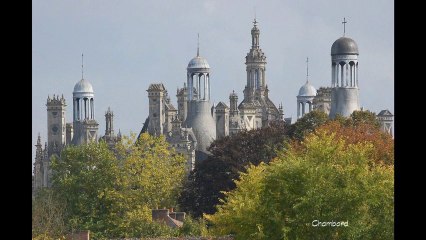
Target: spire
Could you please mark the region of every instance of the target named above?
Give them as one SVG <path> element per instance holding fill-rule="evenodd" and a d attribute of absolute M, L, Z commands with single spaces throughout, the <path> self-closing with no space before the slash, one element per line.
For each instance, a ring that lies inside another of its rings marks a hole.
<path fill-rule="evenodd" d="M 36 146 L 41 146 L 41 140 L 40 133 L 38 133 L 37 143 Z"/>
<path fill-rule="evenodd" d="M 83 76 L 83 52 L 81 56 L 82 56 L 82 66 L 81 64 L 82 70 L 82 79 L 84 79 Z"/>
<path fill-rule="evenodd" d="M 306 65 L 306 83 L 310 82 L 309 81 L 308 76 L 309 76 L 308 71 L 308 63 L 309 59 L 307 56 Z"/>
<path fill-rule="evenodd" d="M 345 25 L 347 22 L 345 19 L 345 17 L 344 17 L 344 21 L 342 23 L 344 27 L 344 32 L 343 36 L 345 36 Z"/>
<path fill-rule="evenodd" d="M 251 31 L 252 39 L 252 49 L 257 48 L 259 48 L 259 34 L 260 32 L 258 26 L 257 28 L 257 23 L 258 23 L 256 18 L 255 17 L 253 23 L 254 25 Z"/>
<path fill-rule="evenodd" d="M 199 33 L 197 33 L 198 37 L 197 44 L 197 58 L 199 55 Z"/>

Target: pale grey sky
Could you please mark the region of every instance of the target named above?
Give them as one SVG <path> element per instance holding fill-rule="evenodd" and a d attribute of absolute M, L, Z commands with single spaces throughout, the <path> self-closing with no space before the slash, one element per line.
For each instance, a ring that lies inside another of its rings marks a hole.
<path fill-rule="evenodd" d="M 32 2 L 32 143 L 36 143 L 37 133 L 41 134 L 43 145 L 47 137 L 46 95 L 63 94 L 67 102 L 67 122 L 72 122 L 72 93 L 74 85 L 81 79 L 81 53 L 84 53 L 84 78 L 92 83 L 95 93 L 95 115 L 99 125 L 99 135 L 103 135 L 105 130 L 104 113 L 109 105 L 115 114 L 114 125 L 116 132 L 120 129 L 124 135 L 132 131 L 138 133 L 148 114 L 148 100 L 146 90 L 150 83 L 164 83 L 176 107 L 176 89 L 186 81 L 186 67 L 191 58 L 196 55 L 197 33 L 200 33 L 200 55 L 207 59 L 211 68 L 211 84 L 212 101 L 229 103 L 229 93 L 235 90 L 241 102 L 246 81 L 245 57 L 251 46 L 251 31 L 255 10 L 260 30 L 260 44 L 267 57 L 266 80 L 270 90 L 270 97 L 275 104 L 283 103 L 285 117 L 296 117 L 296 97 L 299 89 L 306 81 L 306 57 L 309 57 L 309 68 L 310 82 L 317 88 L 331 85 L 331 62 L 330 51 L 332 43 L 343 35 L 342 19 L 346 16 L 346 36 L 353 38 L 359 46 L 359 69 L 360 103 L 364 108 L 376 112 L 386 108 L 394 113 L 394 2 L 387 0 L 364 0 L 354 1 L 338 0 L 294 1 L 272 0 L 261 1 L 223 0 L 125 0 L 45 0 Z M 33 145 L 33 159 L 36 150 Z"/>

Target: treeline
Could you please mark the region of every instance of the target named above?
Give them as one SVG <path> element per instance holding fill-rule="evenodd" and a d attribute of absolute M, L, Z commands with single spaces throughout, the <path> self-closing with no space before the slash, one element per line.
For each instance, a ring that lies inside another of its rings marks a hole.
<path fill-rule="evenodd" d="M 133 145 L 134 139 L 123 141 L 111 152 L 104 143 L 66 148 L 60 159 L 53 160 L 54 184 L 51 191 L 42 193 L 33 203 L 33 236 L 44 234 L 58 236 L 73 229 L 87 229 L 93 232 L 95 238 L 114 237 L 233 235 L 237 239 L 391 239 L 393 235 L 393 169 L 394 157 L 392 136 L 381 132 L 375 114 L 368 111 L 356 111 L 349 118 L 337 117 L 330 121 L 325 113 L 312 111 L 290 126 L 278 121 L 265 128 L 242 132 L 213 141 L 209 149 L 212 154 L 204 161 L 197 164 L 195 169 L 186 178 L 184 172 L 184 159 L 169 148 L 163 137 L 155 138 L 145 134 Z M 182 229 L 174 230 L 153 222 L 150 217 L 150 208 L 173 206 L 192 215 Z M 45 199 L 64 207 L 55 209 L 55 204 L 50 204 L 61 221 L 51 223 L 40 213 Z M 348 221 L 348 227 L 312 227 L 313 220 L 324 221 Z M 58 224 L 57 232 L 47 230 L 48 226 Z M 43 226 L 34 226 L 41 222 L 47 223 Z"/>

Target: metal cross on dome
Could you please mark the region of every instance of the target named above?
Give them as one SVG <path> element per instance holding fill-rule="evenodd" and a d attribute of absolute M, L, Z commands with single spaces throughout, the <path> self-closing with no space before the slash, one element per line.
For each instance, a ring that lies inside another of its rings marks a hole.
<path fill-rule="evenodd" d="M 345 35 L 345 25 L 347 22 L 344 17 L 344 21 L 342 23 L 344 27 L 344 37 Z"/>

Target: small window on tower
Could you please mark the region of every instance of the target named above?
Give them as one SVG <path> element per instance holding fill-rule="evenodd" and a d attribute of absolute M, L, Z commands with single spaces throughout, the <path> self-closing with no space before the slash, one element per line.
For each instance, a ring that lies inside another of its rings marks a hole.
<path fill-rule="evenodd" d="M 53 134 L 55 134 L 56 135 L 58 131 L 58 127 L 57 126 L 53 126 L 52 129 Z"/>
<path fill-rule="evenodd" d="M 153 117 L 157 117 L 157 114 L 155 113 L 153 113 Z"/>
<path fill-rule="evenodd" d="M 58 112 L 52 112 L 52 115 L 55 119 L 57 116 Z"/>

